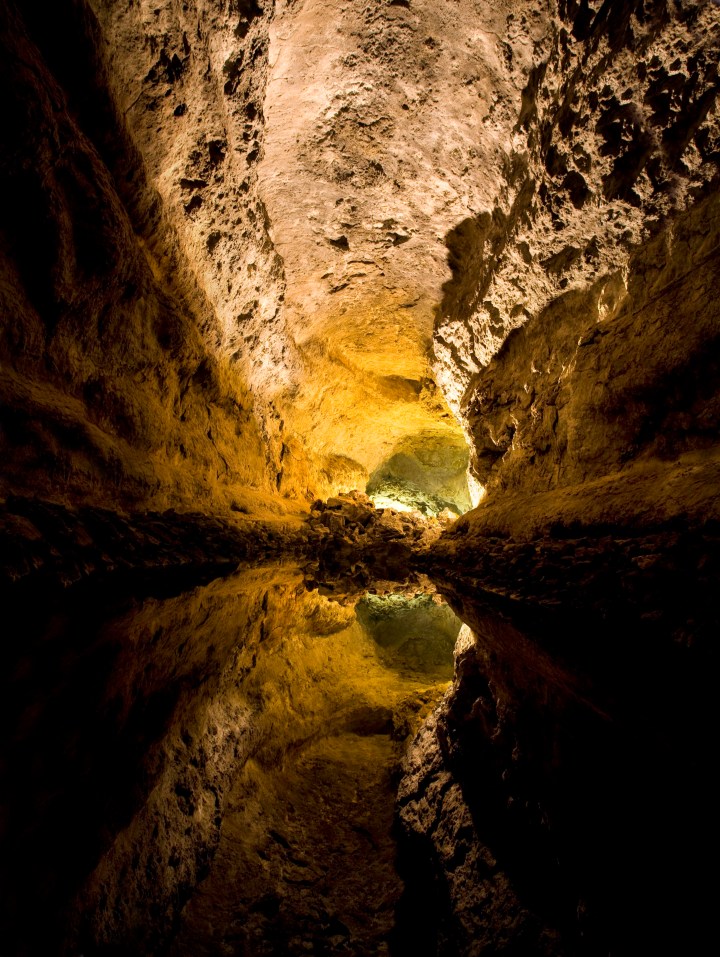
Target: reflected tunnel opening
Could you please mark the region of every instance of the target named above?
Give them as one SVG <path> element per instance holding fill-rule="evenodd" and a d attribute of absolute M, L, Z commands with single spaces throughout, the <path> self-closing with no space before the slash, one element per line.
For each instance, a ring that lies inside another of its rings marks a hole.
<path fill-rule="evenodd" d="M 394 594 L 383 596 L 368 594 L 357 603 L 356 610 L 357 620 L 378 647 L 380 656 L 385 666 L 402 673 L 426 677 L 438 682 L 451 680 L 453 676 L 453 652 L 463 623 L 437 594 L 423 594 L 411 596 Z"/>

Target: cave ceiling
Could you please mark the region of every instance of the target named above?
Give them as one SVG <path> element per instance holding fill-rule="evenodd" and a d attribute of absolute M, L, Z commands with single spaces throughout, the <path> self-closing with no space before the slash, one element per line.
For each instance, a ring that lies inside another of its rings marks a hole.
<path fill-rule="evenodd" d="M 491 174 L 502 166 L 532 50 L 548 23 L 542 3 L 514 30 L 518 40 L 510 67 L 495 39 L 506 27 L 507 10 L 486 4 L 479 20 L 476 2 L 350 5 L 339 1 L 240 5 L 225 12 L 223 4 L 111 4 L 91 3 L 106 35 L 113 89 L 194 275 L 215 309 L 217 350 L 242 368 L 258 401 L 290 456 L 300 457 L 292 437 L 335 487 L 356 487 L 413 437 L 431 436 L 454 449 L 465 440 L 459 424 L 437 386 L 433 363 L 433 331 L 449 270 L 446 237 L 453 226 L 491 205 L 498 185 Z"/>
<path fill-rule="evenodd" d="M 605 390 L 622 355 L 632 355 L 638 304 L 653 301 L 685 271 L 705 268 L 717 226 L 711 195 L 718 179 L 720 9 L 717 4 L 503 2 L 216 0 L 125 2 L 65 0 L 46 12 L 20 1 L 3 8 L 6 84 L 16 98 L 6 129 L 8 277 L 3 301 L 17 321 L 3 330 L 3 388 L 16 473 L 8 487 L 23 490 L 32 467 L 42 493 L 99 501 L 125 496 L 143 505 L 196 501 L 254 509 L 269 496 L 297 503 L 382 481 L 402 480 L 390 463 L 436 461 L 424 492 L 432 493 L 449 465 L 467 445 L 472 476 L 483 487 L 552 483 L 586 478 L 608 437 L 581 424 L 607 414 Z M 587 354 L 586 403 L 555 402 L 575 364 L 571 344 L 579 337 L 603 348 Z M 652 320 L 644 326 L 658 379 L 681 374 L 690 357 L 667 353 L 668 330 Z M 642 428 L 635 445 L 622 433 L 612 467 L 624 468 L 651 442 Z M 712 297 L 704 294 L 692 307 L 705 336 L 715 337 Z M 688 231 L 680 221 L 689 208 L 706 203 Z M 659 249 L 668 268 L 651 276 Z M 530 357 L 514 333 L 527 328 Z"/>

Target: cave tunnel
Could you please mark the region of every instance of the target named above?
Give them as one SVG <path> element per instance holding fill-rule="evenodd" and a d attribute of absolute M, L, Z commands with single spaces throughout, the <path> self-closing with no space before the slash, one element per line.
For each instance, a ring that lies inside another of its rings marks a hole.
<path fill-rule="evenodd" d="M 422 434 L 407 437 L 395 451 L 373 471 L 364 490 L 377 507 L 388 507 L 403 511 L 418 511 L 425 515 L 437 516 L 446 509 L 456 517 L 472 508 L 471 494 L 468 485 L 469 451 L 462 435 Z"/>
<path fill-rule="evenodd" d="M 0 957 L 290 957 L 303 954 L 405 957 L 615 957 L 668 953 L 704 957 L 713 946 L 714 722 L 720 562 L 720 5 L 699 0 L 502 0 L 183 0 L 0 0 L 3 115 L 0 131 L 0 591 L 3 602 L 0 765 Z"/>

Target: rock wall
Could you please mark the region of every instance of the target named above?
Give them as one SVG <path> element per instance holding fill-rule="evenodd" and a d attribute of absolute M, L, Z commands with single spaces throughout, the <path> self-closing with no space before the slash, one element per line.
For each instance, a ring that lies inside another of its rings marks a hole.
<path fill-rule="evenodd" d="M 626 270 L 615 272 L 582 291 L 567 293 L 510 336 L 477 381 L 466 414 L 476 440 L 474 463 L 477 476 L 489 490 L 537 492 L 597 481 L 603 477 L 656 463 L 656 468 L 667 470 L 666 482 L 683 461 L 692 461 L 697 469 L 714 462 L 720 400 L 717 395 L 719 328 L 715 298 L 720 262 L 720 203 L 716 195 L 702 202 L 630 256 Z"/>
<path fill-rule="evenodd" d="M 571 463 L 605 441 L 575 427 L 588 406 L 568 412 L 553 439 L 559 375 L 566 379 L 571 341 L 653 295 L 680 275 L 645 276 L 661 230 L 714 190 L 718 166 L 717 77 L 718 9 L 713 3 L 528 3 L 519 11 L 472 2 L 348 5 L 197 2 L 186 5 L 64 0 L 46 16 L 30 4 L 5 4 L 6 68 L 13 104 L 4 132 L 3 164 L 11 186 L 4 226 L 6 325 L 3 341 L 7 448 L 14 452 L 6 489 L 22 490 L 32 469 L 39 490 L 79 495 L 166 503 L 173 498 L 228 499 L 230 486 L 295 497 L 362 485 L 401 454 L 417 458 L 428 443 L 455 458 L 462 434 L 444 399 L 460 416 L 473 445 L 475 478 L 493 487 L 561 485 L 590 480 L 592 471 Z M 522 366 L 522 340 L 505 340 L 519 326 L 547 340 L 549 355 Z M 632 325 L 621 314 L 597 361 L 605 377 L 611 340 L 622 351 Z M 693 221 L 686 226 L 694 266 L 711 253 Z M 643 415 L 638 410 L 626 435 L 609 437 L 624 456 Z M 665 256 L 684 256 L 683 242 L 667 234 Z M 501 377 L 522 380 L 523 396 L 510 397 Z M 686 366 L 700 338 L 688 330 Z M 661 372 L 660 379 L 682 365 L 678 353 Z M 703 206 L 710 229 L 715 207 Z"/>
<path fill-rule="evenodd" d="M 717 50 L 720 39 L 720 15 L 714 3 L 669 4 L 663 0 L 601 3 L 584 1 L 555 4 L 543 35 L 533 46 L 527 82 L 517 103 L 501 165 L 496 167 L 496 196 L 483 212 L 460 223 L 447 235 L 453 278 L 447 285 L 434 339 L 439 380 L 455 409 L 466 410 L 476 388 L 474 378 L 495 354 L 510 330 L 526 323 L 565 292 L 581 291 L 626 270 L 635 247 L 659 231 L 663 222 L 716 187 L 718 170 Z M 511 64 L 516 54 L 513 34 L 531 10 L 507 12 L 504 53 Z"/>
<path fill-rule="evenodd" d="M 195 2 L 180 9 L 174 4 L 93 3 L 103 36 L 113 99 L 123 116 L 181 247 L 217 317 L 213 335 L 220 360 L 241 368 L 255 399 L 279 490 L 285 494 L 324 493 L 364 486 L 370 475 L 405 449 L 420 451 L 429 439 L 453 457 L 464 436 L 436 385 L 430 363 L 433 322 L 447 274 L 445 235 L 458 221 L 493 203 L 519 98 L 533 64 L 533 47 L 546 35 L 553 10 L 547 3 L 532 4 L 509 32 L 514 54 L 509 57 L 500 40 L 506 25 L 505 8 L 472 2 L 350 5 L 339 3 L 259 3 Z"/>
<path fill-rule="evenodd" d="M 7 71 L 17 110 L 4 132 L 3 160 L 14 198 L 6 212 L 8 312 L 21 316 L 22 333 L 5 338 L 8 406 L 28 407 L 5 432 L 16 464 L 10 490 L 28 486 L 30 469 L 37 473 L 36 490 L 103 499 L 114 468 L 118 499 L 164 505 L 176 498 L 211 501 L 226 498 L 224 487 L 240 485 L 297 499 L 359 486 L 400 451 L 420 454 L 428 439 L 453 458 L 464 438 L 432 376 L 430 357 L 434 313 L 447 273 L 443 237 L 455 223 L 491 202 L 496 187 L 486 171 L 501 169 L 513 108 L 532 66 L 531 49 L 547 28 L 548 5 L 540 4 L 513 29 L 514 61 L 507 60 L 497 43 L 505 13 L 473 2 L 348 5 L 199 1 L 188 4 L 64 0 L 46 14 L 29 3 L 6 3 L 4 26 L 11 65 L 18 57 L 29 69 Z M 29 130 L 26 103 L 37 122 Z"/>
<path fill-rule="evenodd" d="M 4 450 L 3 491 L 127 507 L 195 502 L 205 508 L 226 508 L 233 497 L 250 509 L 276 489 L 272 445 L 266 441 L 243 375 L 220 360 L 212 342 L 218 330 L 216 314 L 183 249 L 108 89 L 102 38 L 93 14 L 83 3 L 67 2 L 42 12 L 31 4 L 2 6 L 3 67 L 8 109 L 3 131 L 2 166 L 8 192 L 3 209 L 2 439 Z"/>
<path fill-rule="evenodd" d="M 271 28 L 264 148 L 259 184 L 270 219 L 272 238 L 284 262 L 287 286 L 285 309 L 306 370 L 287 417 L 313 446 L 347 458 L 359 484 L 402 452 L 422 451 L 432 441 L 453 457 L 464 437 L 435 384 L 430 362 L 434 316 L 448 272 L 443 238 L 456 222 L 491 203 L 515 101 L 527 79 L 532 43 L 543 35 L 547 4 L 537 3 L 516 30 L 516 60 L 509 68 L 498 43 L 505 24 L 504 6 L 471 1 L 394 3 L 376 0 L 364 5 L 306 0 L 301 3 L 277 2 Z M 341 465 L 337 458 L 327 466 L 330 473 Z"/>
<path fill-rule="evenodd" d="M 544 602 L 585 603 L 603 615 L 618 614 L 620 609 L 665 615 L 671 628 L 685 638 L 694 628 L 709 636 L 716 621 L 713 595 L 718 572 L 718 484 L 720 480 L 718 356 L 720 326 L 717 303 L 719 206 L 717 196 L 711 195 L 630 256 L 627 272 L 600 280 L 587 290 L 567 293 L 509 336 L 502 348 L 478 377 L 466 412 L 476 441 L 472 465 L 489 493 L 484 503 L 457 524 L 434 551 L 450 564 L 465 556 L 464 572 L 494 592 Z"/>
<path fill-rule="evenodd" d="M 718 264 L 718 92 L 717 51 L 720 46 L 720 11 L 715 4 L 687 4 L 680 8 L 662 3 L 560 4 L 522 95 L 501 192 L 492 210 L 460 224 L 448 238 L 454 275 L 448 284 L 436 333 L 438 377 L 461 414 L 472 443 L 471 469 L 489 495 L 470 523 L 477 532 L 529 538 L 558 527 L 635 528 L 676 520 L 695 526 L 716 518 L 718 395 L 718 311 L 714 293 Z"/>
<path fill-rule="evenodd" d="M 97 18 L 112 100 L 123 118 L 168 223 L 211 312 L 202 329 L 209 349 L 221 367 L 240 377 L 251 392 L 273 483 L 286 495 L 304 498 L 315 488 L 316 477 L 308 473 L 306 451 L 286 422 L 280 396 L 296 389 L 302 375 L 298 354 L 284 316 L 284 266 L 270 238 L 268 216 L 259 191 L 258 170 L 264 147 L 265 110 L 270 22 L 275 4 L 271 2 L 204 0 L 181 6 L 168 2 L 156 4 L 89 2 Z"/>

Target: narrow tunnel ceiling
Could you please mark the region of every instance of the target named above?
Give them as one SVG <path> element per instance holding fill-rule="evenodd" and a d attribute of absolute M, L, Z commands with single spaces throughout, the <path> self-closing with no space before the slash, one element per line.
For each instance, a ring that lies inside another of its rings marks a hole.
<path fill-rule="evenodd" d="M 92 3 L 110 44 L 111 78 L 120 105 L 193 270 L 219 319 L 218 348 L 245 372 L 277 455 L 278 489 L 292 496 L 322 478 L 328 491 L 361 486 L 408 435 L 445 434 L 449 447 L 465 439 L 434 380 L 432 339 L 443 286 L 450 278 L 445 237 L 455 224 L 491 204 L 497 181 L 487 172 L 501 167 L 534 36 L 542 34 L 543 16 L 527 24 L 510 69 L 493 39 L 506 28 L 504 10 L 487 11 L 479 22 L 474 2 L 358 5 L 308 0 L 301 4 L 277 2 L 270 19 L 260 6 L 244 12 L 235 30 L 233 19 L 160 3 L 154 11 Z M 208 75 L 224 78 L 220 87 L 208 82 Z"/>
<path fill-rule="evenodd" d="M 442 433 L 448 447 L 464 442 L 463 435 L 432 382 L 432 337 L 436 310 L 449 275 L 444 237 L 454 224 L 489 201 L 492 187 L 481 171 L 498 163 L 498 142 L 484 130 L 489 106 L 519 93 L 493 48 L 492 32 L 505 18 L 478 27 L 473 3 L 351 6 L 338 0 L 311 0 L 300 5 L 281 3 L 271 26 L 265 117 L 264 155 L 259 168 L 259 191 L 269 215 L 271 237 L 284 263 L 286 284 L 285 307 L 289 329 L 306 369 L 292 412 L 302 419 L 302 429 L 320 449 L 347 454 L 372 474 L 407 436 Z"/>

